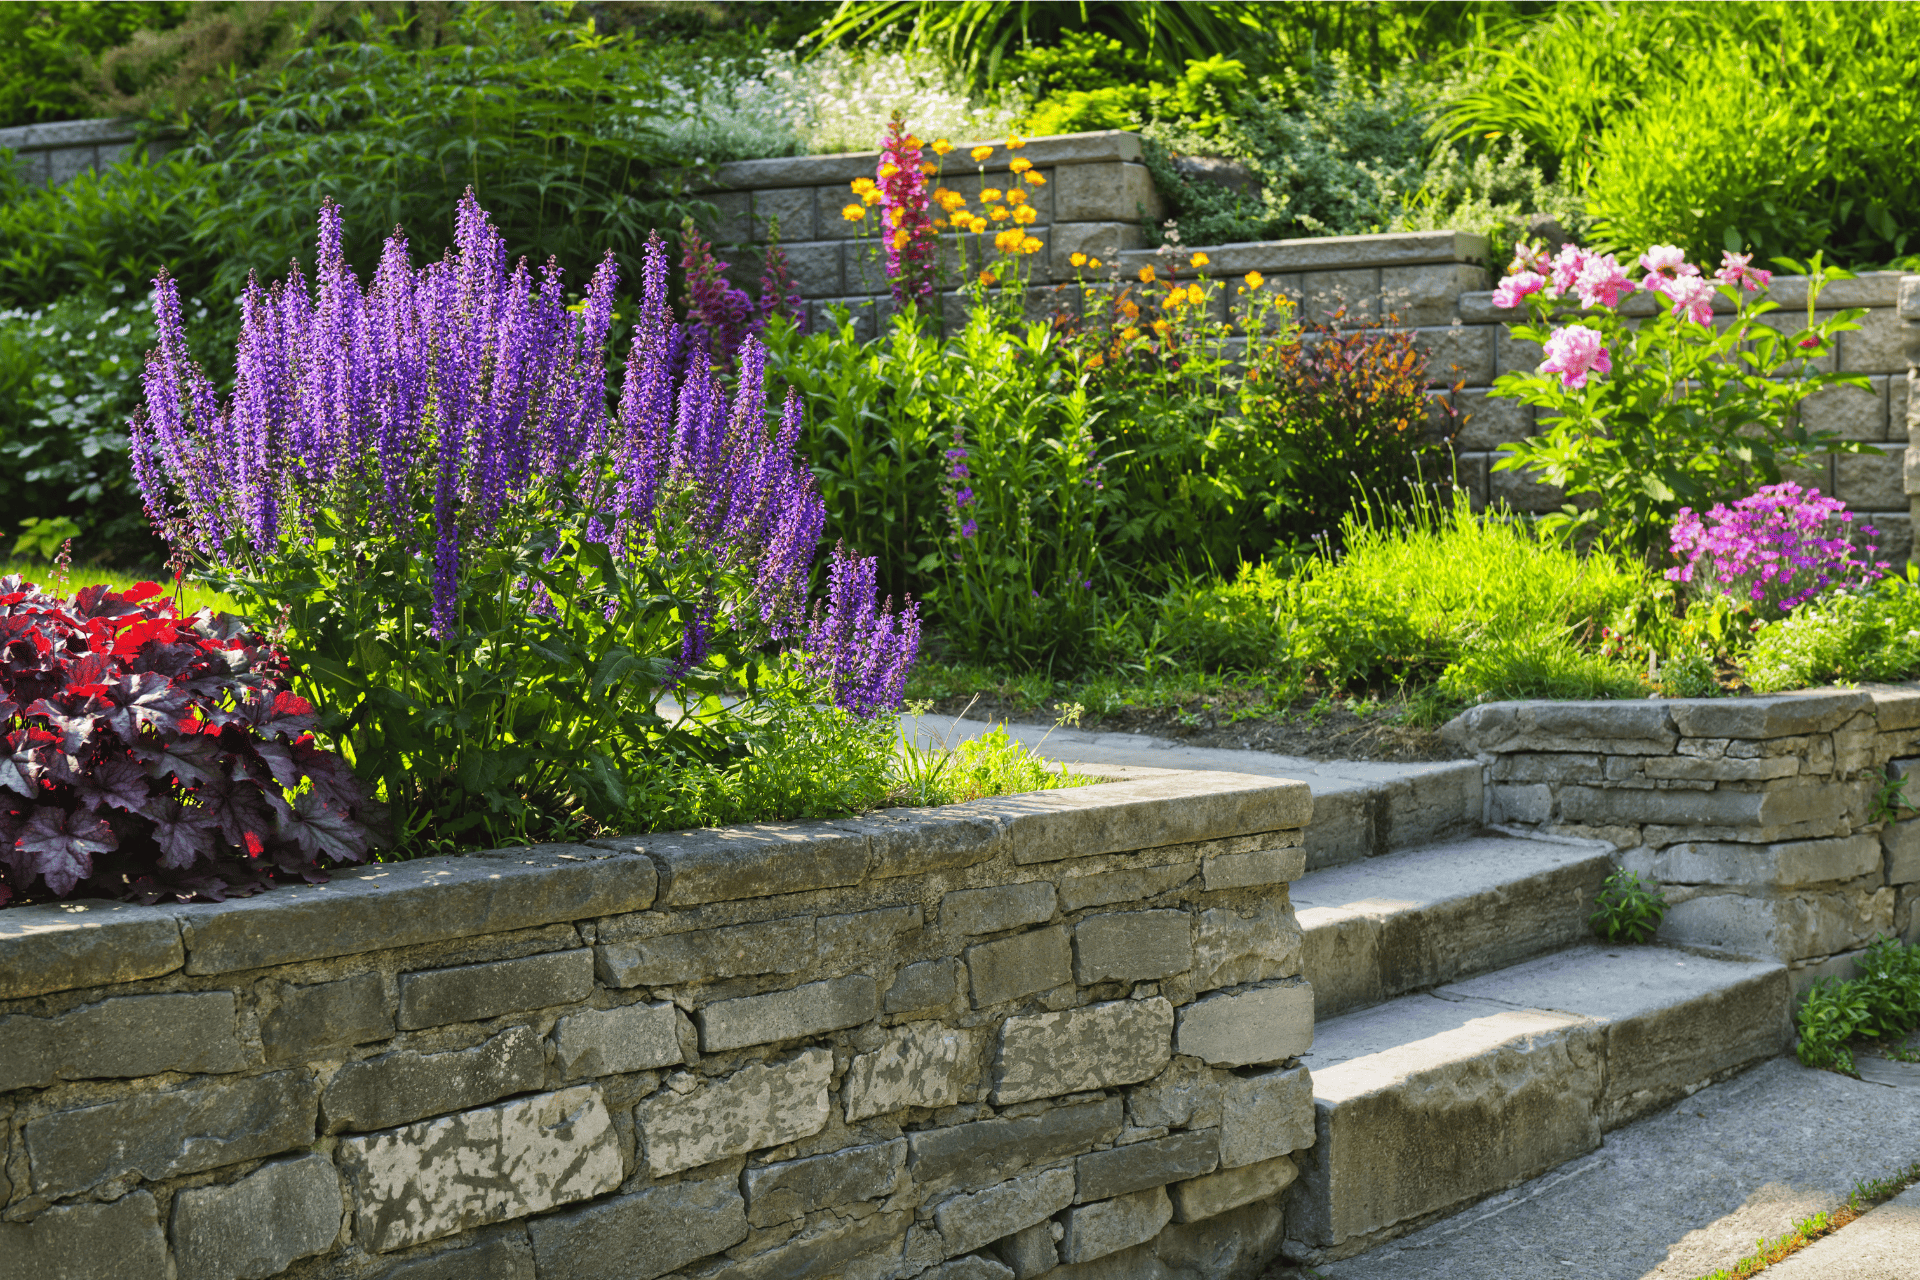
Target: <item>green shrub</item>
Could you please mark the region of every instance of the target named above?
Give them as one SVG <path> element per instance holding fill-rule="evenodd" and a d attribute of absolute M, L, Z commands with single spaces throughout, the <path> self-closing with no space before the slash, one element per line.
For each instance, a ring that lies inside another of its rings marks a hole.
<path fill-rule="evenodd" d="M 1648 942 L 1656 933 L 1668 907 L 1660 888 L 1651 882 L 1642 883 L 1637 873 L 1616 869 L 1607 879 L 1596 898 L 1596 909 L 1588 920 L 1598 936 L 1610 944 Z"/>
<path fill-rule="evenodd" d="M 1795 1016 L 1800 1031 L 1795 1054 L 1805 1066 L 1856 1073 L 1850 1042 L 1861 1038 L 1896 1041 L 1920 1026 L 1920 947 L 1907 947 L 1895 938 L 1882 936 L 1868 947 L 1857 963 L 1857 976 L 1850 980 L 1827 978 L 1815 984 Z"/>
<path fill-rule="evenodd" d="M 0 6 L 0 128 L 67 120 L 96 114 L 84 88 L 87 69 L 98 55 L 129 40 L 136 32 L 168 28 L 181 23 L 197 9 L 225 7 L 164 0 L 135 4 L 109 4 L 63 0 L 32 0 Z"/>
<path fill-rule="evenodd" d="M 1900 679 L 1920 671 L 1920 583 L 1911 567 L 1906 576 L 1886 578 L 1864 590 L 1832 592 L 1800 606 L 1786 617 L 1759 627 L 1743 663 L 1746 680 L 1756 691 L 1764 693 L 1836 682 Z"/>

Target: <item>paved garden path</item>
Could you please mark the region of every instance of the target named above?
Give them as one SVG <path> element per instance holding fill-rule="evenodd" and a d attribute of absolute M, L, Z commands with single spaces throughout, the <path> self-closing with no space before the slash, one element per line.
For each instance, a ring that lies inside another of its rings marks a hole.
<path fill-rule="evenodd" d="M 1307 1273 L 1276 1267 L 1269 1280 L 1560 1280 L 1697 1280 L 1751 1252 L 1757 1238 L 1783 1236 L 1797 1220 L 1843 1203 L 1857 1181 L 1887 1177 L 1920 1160 L 1920 1067 L 1862 1057 L 1862 1080 L 1804 1068 L 1785 1056 L 1706 1089 L 1662 1112 L 1608 1134 L 1600 1150 L 1392 1244 Z M 1255 751 L 1185 747 L 1165 739 L 1014 724 L 1009 734 L 1052 760 L 1113 768 L 1209 769 L 1301 779 L 1320 795 L 1457 767 L 1457 762 L 1398 764 L 1309 760 Z M 1920 1186 L 1766 1272 L 1786 1280 L 1920 1280 Z M 903 717 L 903 730 L 924 744 L 973 737 L 989 726 L 942 716 Z"/>

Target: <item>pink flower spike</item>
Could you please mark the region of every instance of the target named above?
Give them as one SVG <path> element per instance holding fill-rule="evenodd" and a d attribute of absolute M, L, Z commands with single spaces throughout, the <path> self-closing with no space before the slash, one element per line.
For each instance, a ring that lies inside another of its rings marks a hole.
<path fill-rule="evenodd" d="M 1545 286 L 1546 280 L 1540 275 L 1532 271 L 1521 271 L 1504 278 L 1494 292 L 1492 300 L 1494 306 L 1500 308 L 1512 308 L 1520 306 L 1524 297 L 1539 291 Z"/>
<path fill-rule="evenodd" d="M 1610 308 L 1617 306 L 1622 298 L 1636 290 L 1638 286 L 1628 278 L 1613 254 L 1588 256 L 1574 283 L 1583 307 L 1603 306 Z"/>
<path fill-rule="evenodd" d="M 1668 282 L 1663 292 L 1672 305 L 1671 314 L 1677 318 L 1683 315 L 1702 326 L 1712 326 L 1712 303 L 1718 292 L 1711 283 L 1697 277 L 1682 277 Z"/>
<path fill-rule="evenodd" d="M 1545 345 L 1546 360 L 1539 366 L 1539 373 L 1559 373 L 1564 387 L 1582 390 L 1590 373 L 1611 374 L 1611 362 L 1600 332 L 1584 326 L 1571 325 L 1554 332 Z"/>
<path fill-rule="evenodd" d="M 1647 274 L 1643 286 L 1655 292 L 1665 293 L 1669 282 L 1685 277 L 1699 276 L 1699 268 L 1686 262 L 1682 248 L 1669 245 L 1653 245 L 1640 257 L 1639 264 Z"/>
<path fill-rule="evenodd" d="M 1750 267 L 1752 254 L 1743 255 L 1724 250 L 1723 264 L 1714 277 L 1724 283 L 1738 285 L 1755 292 L 1771 283 L 1771 271 Z"/>

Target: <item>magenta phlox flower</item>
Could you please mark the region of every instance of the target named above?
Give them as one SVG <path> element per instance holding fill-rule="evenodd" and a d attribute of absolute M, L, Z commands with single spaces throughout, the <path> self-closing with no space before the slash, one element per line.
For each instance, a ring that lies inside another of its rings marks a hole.
<path fill-rule="evenodd" d="M 1523 270 L 1504 278 L 1495 289 L 1492 300 L 1494 307 L 1511 308 L 1520 306 L 1524 297 L 1540 291 L 1548 283 L 1543 276 L 1531 270 Z"/>
<path fill-rule="evenodd" d="M 1593 373 L 1611 374 L 1611 362 L 1601 334 L 1592 328 L 1579 325 L 1571 325 L 1555 331 L 1545 345 L 1546 360 L 1539 366 L 1538 373 L 1559 373 L 1564 387 L 1580 390 L 1585 387 L 1588 376 Z"/>
<path fill-rule="evenodd" d="M 1642 283 L 1645 288 L 1657 293 L 1665 293 L 1670 283 L 1675 280 L 1688 277 L 1697 277 L 1700 273 L 1698 267 L 1686 262 L 1683 248 L 1669 245 L 1654 245 L 1641 255 L 1638 263 L 1646 274 Z"/>
<path fill-rule="evenodd" d="M 1627 277 L 1620 264 L 1612 254 L 1597 254 L 1588 256 L 1573 284 L 1583 307 L 1616 307 L 1624 297 L 1636 291 L 1638 286 Z"/>
<path fill-rule="evenodd" d="M 1713 304 L 1719 292 L 1711 282 L 1697 276 L 1675 278 L 1667 282 L 1663 291 L 1666 298 L 1671 304 L 1670 313 L 1675 318 L 1684 317 L 1702 326 L 1712 326 Z"/>
<path fill-rule="evenodd" d="M 1669 580 L 1694 586 L 1695 592 L 1753 602 L 1763 613 L 1786 613 L 1831 587 L 1862 586 L 1886 575 L 1890 565 L 1876 559 L 1878 530 L 1856 523 L 1842 502 L 1788 481 L 1762 489 L 1730 506 L 1718 503 L 1702 517 L 1687 507 L 1678 512 L 1670 534 L 1671 549 L 1681 562 L 1664 574 Z"/>
<path fill-rule="evenodd" d="M 1772 272 L 1750 266 L 1752 254 L 1737 254 L 1730 251 L 1723 251 L 1723 264 L 1715 273 L 1715 278 L 1724 283 L 1738 286 L 1752 292 L 1756 292 L 1770 284 Z"/>
<path fill-rule="evenodd" d="M 1569 243 L 1563 245 L 1550 263 L 1549 272 L 1553 285 L 1552 293 L 1556 295 L 1571 292 L 1590 257 L 1587 251 L 1576 245 Z"/>

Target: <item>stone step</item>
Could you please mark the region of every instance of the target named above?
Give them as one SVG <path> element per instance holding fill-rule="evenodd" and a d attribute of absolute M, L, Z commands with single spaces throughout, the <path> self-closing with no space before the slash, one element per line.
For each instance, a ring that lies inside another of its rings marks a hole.
<path fill-rule="evenodd" d="M 1608 845 L 1487 835 L 1402 851 L 1309 873 L 1291 885 L 1291 895 L 1304 936 L 1303 969 L 1315 992 L 1316 1016 L 1323 1019 L 1447 982 L 1512 964 L 1592 938 L 1588 922 L 1599 887 L 1612 868 Z"/>
<path fill-rule="evenodd" d="M 1306 1061 L 1314 1084 L 1317 1136 L 1287 1207 L 1288 1258 L 1307 1265 L 1348 1257 L 1451 1214 L 1598 1147 L 1601 1134 L 1782 1051 L 1790 1041 L 1790 990 L 1785 966 L 1658 947 L 1582 946 L 1321 1022 Z"/>

